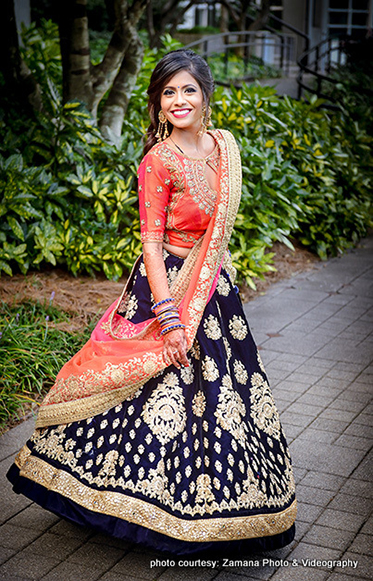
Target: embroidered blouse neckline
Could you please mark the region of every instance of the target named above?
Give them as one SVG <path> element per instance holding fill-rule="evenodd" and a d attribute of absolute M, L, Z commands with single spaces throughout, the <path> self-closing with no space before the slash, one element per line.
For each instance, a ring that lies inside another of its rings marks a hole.
<path fill-rule="evenodd" d="M 167 142 L 162 142 L 163 146 L 164 145 L 170 150 L 177 155 L 192 161 L 206 161 L 217 153 L 218 149 L 218 144 L 215 138 L 211 132 L 211 131 L 206 132 L 213 137 L 215 144 L 215 146 L 211 153 L 209 154 L 205 157 L 191 157 L 186 154 L 182 153 L 179 151 L 170 146 Z"/>

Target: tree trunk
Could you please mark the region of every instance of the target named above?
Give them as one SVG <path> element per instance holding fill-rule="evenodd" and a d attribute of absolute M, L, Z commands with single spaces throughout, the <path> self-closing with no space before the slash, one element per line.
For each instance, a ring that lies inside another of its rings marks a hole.
<path fill-rule="evenodd" d="M 123 59 L 121 67 L 115 79 L 113 86 L 103 109 L 100 121 L 100 128 L 104 136 L 108 141 L 117 142 L 120 137 L 124 118 L 132 92 L 136 82 L 141 66 L 144 52 L 144 47 L 136 31 L 130 40 L 127 51 Z"/>
<path fill-rule="evenodd" d="M 12 100 L 29 110 L 41 110 L 42 106 L 41 93 L 40 88 L 33 77 L 30 71 L 20 56 L 14 6 L 14 0 L 3 0 L 2 9 L 2 16 L 0 19 L 0 71 L 3 75 L 7 94 Z"/>
<path fill-rule="evenodd" d="M 151 0 L 150 0 L 147 5 L 146 15 L 147 17 L 147 29 L 149 37 L 149 44 L 150 48 L 154 48 L 156 45 L 156 38 L 157 38 L 154 26 L 153 4 Z"/>
<path fill-rule="evenodd" d="M 248 29 L 254 31 L 259 30 L 267 23 L 270 13 L 270 9 L 271 1 L 269 0 L 262 0 L 261 5 L 259 9 L 258 15 L 255 21 L 251 23 Z"/>
<path fill-rule="evenodd" d="M 90 111 L 93 103 L 93 89 L 92 84 L 89 42 L 88 21 L 86 9 L 87 0 L 65 0 L 60 3 L 59 18 L 59 27 L 61 52 L 63 72 L 63 101 L 78 100 L 83 101 Z"/>

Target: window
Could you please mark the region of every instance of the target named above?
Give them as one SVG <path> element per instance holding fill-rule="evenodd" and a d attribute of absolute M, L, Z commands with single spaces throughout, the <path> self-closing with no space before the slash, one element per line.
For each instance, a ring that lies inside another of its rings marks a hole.
<path fill-rule="evenodd" d="M 369 9 L 369 0 L 329 0 L 328 17 L 328 36 L 350 35 L 353 36 L 362 36 L 365 32 L 368 25 Z"/>

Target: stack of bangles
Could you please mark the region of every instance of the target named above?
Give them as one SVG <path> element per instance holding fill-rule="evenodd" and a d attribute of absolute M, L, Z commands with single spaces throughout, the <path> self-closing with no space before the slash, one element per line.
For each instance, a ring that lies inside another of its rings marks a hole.
<path fill-rule="evenodd" d="M 175 305 L 175 298 L 167 298 L 157 303 L 150 309 L 154 312 L 161 327 L 161 335 L 165 335 L 169 332 L 179 328 L 184 329 L 185 325 L 180 321 L 178 309 Z"/>

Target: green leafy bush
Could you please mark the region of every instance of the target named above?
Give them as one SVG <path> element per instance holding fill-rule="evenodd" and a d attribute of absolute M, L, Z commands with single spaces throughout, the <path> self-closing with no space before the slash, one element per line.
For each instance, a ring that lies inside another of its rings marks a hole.
<path fill-rule="evenodd" d="M 367 226 L 372 224 L 371 203 L 372 173 L 370 169 L 372 139 L 355 124 L 351 125 L 342 113 L 330 113 L 320 108 L 321 102 L 315 99 L 308 103 L 288 98 L 279 98 L 273 88 L 250 85 L 238 90 L 217 89 L 213 109 L 215 126 L 230 129 L 235 135 L 240 146 L 243 166 L 243 191 L 241 208 L 233 235 L 232 250 L 236 265 L 248 281 L 268 269 L 266 249 L 278 240 L 290 245 L 289 237 L 296 236 L 322 258 L 344 251 L 366 233 Z"/>
<path fill-rule="evenodd" d="M 146 89 L 155 64 L 164 53 L 179 47 L 180 43 L 166 35 L 161 52 L 148 49 L 127 113 L 120 142 L 113 146 L 106 142 L 81 103 L 60 104 L 60 63 L 57 48 L 57 33 L 54 25 L 45 23 L 41 30 L 31 29 L 24 32 L 25 44 L 23 56 L 42 86 L 47 111 L 32 120 L 10 112 L 0 111 L 0 270 L 10 274 L 16 269 L 25 272 L 42 264 L 65 265 L 72 273 L 104 271 L 108 278 L 117 279 L 130 268 L 141 248 L 135 176 L 142 152 L 142 139 L 148 125 Z M 243 168 L 242 202 L 231 242 L 232 255 L 241 277 L 254 287 L 253 279 L 272 269 L 270 248 L 276 240 L 291 246 L 291 238 L 295 237 L 323 257 L 343 251 L 366 233 L 367 227 L 371 224 L 372 140 L 346 113 L 330 113 L 320 108 L 321 102 L 315 99 L 308 103 L 278 96 L 274 89 L 253 84 L 239 90 L 218 88 L 213 103 L 213 123 L 215 127 L 230 129 L 236 137 L 241 149 Z M 41 68 L 38 60 L 44 46 L 51 51 Z M 97 56 L 103 49 L 97 40 Z"/>

